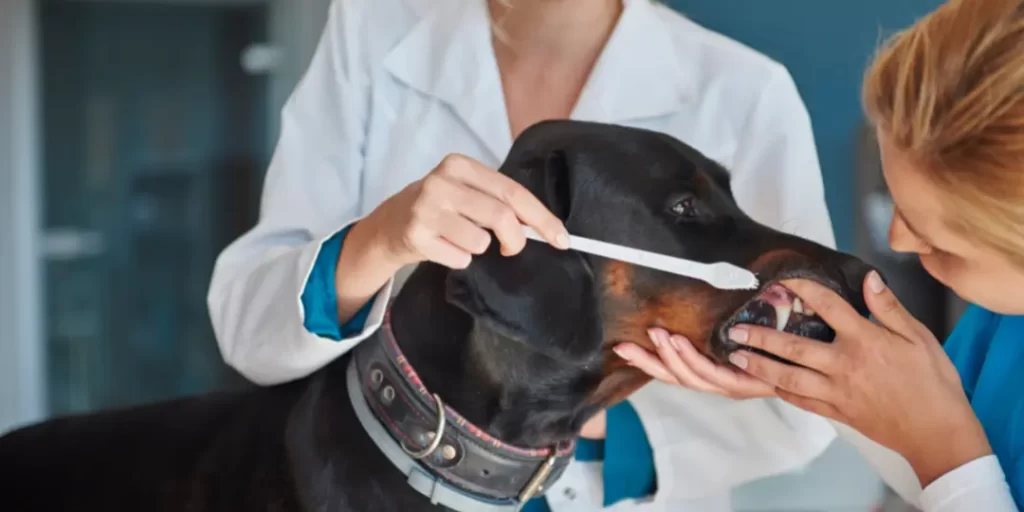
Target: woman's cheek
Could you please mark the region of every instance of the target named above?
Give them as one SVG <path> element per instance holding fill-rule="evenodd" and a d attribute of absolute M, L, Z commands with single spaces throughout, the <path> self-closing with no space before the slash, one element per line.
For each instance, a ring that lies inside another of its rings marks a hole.
<path fill-rule="evenodd" d="M 968 301 L 977 301 L 980 290 L 975 290 L 981 276 L 965 267 L 962 261 L 953 256 L 934 254 L 930 255 L 922 255 L 920 259 L 923 266 L 928 273 L 941 284 L 951 290 L 961 298 Z"/>

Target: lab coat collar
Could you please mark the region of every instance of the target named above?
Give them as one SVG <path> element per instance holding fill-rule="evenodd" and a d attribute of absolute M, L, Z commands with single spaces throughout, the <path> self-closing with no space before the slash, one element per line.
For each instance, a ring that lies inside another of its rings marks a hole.
<path fill-rule="evenodd" d="M 486 0 L 457 0 L 445 2 L 438 0 L 385 58 L 384 67 L 398 80 L 448 106 L 481 140 L 497 159 L 503 159 L 513 143 L 491 39 L 491 24 Z M 668 26 L 656 10 L 664 7 L 654 5 L 648 0 L 625 0 L 623 12 L 584 89 L 572 114 L 573 119 L 614 123 L 661 116 L 677 111 L 695 92 L 697 73 L 684 71 Z"/>

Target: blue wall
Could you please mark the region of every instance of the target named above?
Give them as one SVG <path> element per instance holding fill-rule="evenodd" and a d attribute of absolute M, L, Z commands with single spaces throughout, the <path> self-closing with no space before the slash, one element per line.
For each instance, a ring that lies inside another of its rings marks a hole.
<path fill-rule="evenodd" d="M 793 75 L 811 114 L 838 243 L 842 250 L 853 250 L 853 172 L 857 131 L 863 121 L 859 98 L 859 91 L 862 75 L 879 41 L 886 35 L 905 26 L 943 2 L 936 0 L 672 0 L 667 3 L 703 25 L 740 41 L 785 64 Z"/>

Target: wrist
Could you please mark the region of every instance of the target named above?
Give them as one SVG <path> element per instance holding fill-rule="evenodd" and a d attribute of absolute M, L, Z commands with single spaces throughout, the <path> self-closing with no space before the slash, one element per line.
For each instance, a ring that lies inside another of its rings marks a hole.
<path fill-rule="evenodd" d="M 376 226 L 377 223 L 372 214 L 352 224 L 348 234 L 342 252 L 339 256 L 338 268 L 357 268 L 362 271 L 367 270 L 366 266 L 378 267 L 382 270 L 387 270 L 389 275 L 394 273 L 404 265 L 390 247 L 385 238 L 383 231 Z M 346 255 L 344 250 L 350 248 L 351 252 Z"/>
<path fill-rule="evenodd" d="M 983 429 L 977 419 L 972 415 L 969 421 L 966 420 L 956 427 L 943 430 L 943 434 L 928 436 L 932 441 L 923 443 L 918 449 L 909 451 L 905 456 L 914 469 L 923 489 L 944 475 L 967 463 L 993 453 Z"/>
<path fill-rule="evenodd" d="M 402 266 L 389 253 L 372 226 L 364 219 L 353 224 L 347 233 L 336 263 L 335 274 L 335 287 L 337 298 L 338 317 L 341 322 L 345 322 L 380 290 Z"/>

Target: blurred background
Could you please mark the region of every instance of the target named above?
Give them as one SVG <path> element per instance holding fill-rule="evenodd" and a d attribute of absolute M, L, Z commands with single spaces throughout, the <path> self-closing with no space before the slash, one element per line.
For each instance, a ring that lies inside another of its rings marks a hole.
<path fill-rule="evenodd" d="M 0 431 L 54 415 L 129 405 L 239 385 L 243 381 L 220 360 L 205 307 L 206 286 L 218 251 L 255 223 L 263 174 L 277 137 L 279 110 L 312 56 L 330 0 L 1 0 L 0 5 Z M 935 7 L 939 0 L 678 0 L 665 2 L 708 27 L 744 42 L 784 63 L 792 73 L 811 113 L 839 247 L 862 256 L 886 270 L 898 295 L 942 339 L 964 306 L 924 273 L 915 259 L 900 258 L 886 249 L 885 236 L 890 206 L 882 184 L 873 138 L 864 126 L 858 96 L 861 74 L 880 38 Z M 743 510 L 870 510 L 887 499 L 883 484 L 852 450 L 838 442 L 822 459 L 803 471 L 751 484 L 737 492 L 737 507 Z"/>

